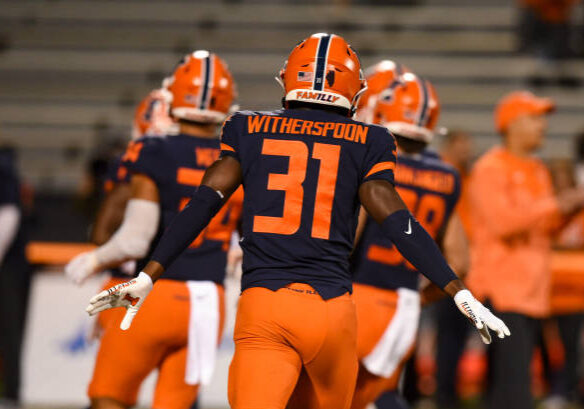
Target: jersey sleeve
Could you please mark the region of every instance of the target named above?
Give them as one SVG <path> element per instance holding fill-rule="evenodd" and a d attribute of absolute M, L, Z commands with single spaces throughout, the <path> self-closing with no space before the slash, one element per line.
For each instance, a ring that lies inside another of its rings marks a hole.
<path fill-rule="evenodd" d="M 240 149 L 239 143 L 241 131 L 241 125 L 243 114 L 235 113 L 226 120 L 222 128 L 221 137 L 221 157 L 230 156 L 240 161 L 239 153 Z"/>
<path fill-rule="evenodd" d="M 361 183 L 371 180 L 386 180 L 394 185 L 394 173 L 396 165 L 396 159 L 397 155 L 395 138 L 388 131 L 380 127 L 372 127 L 370 133 L 368 140 L 368 146 L 361 171 Z"/>
<path fill-rule="evenodd" d="M 121 163 L 117 171 L 116 178 L 129 180 L 130 174 L 144 174 L 156 182 L 160 181 L 162 177 L 163 162 L 162 141 L 160 138 L 145 138 L 130 142 L 121 160 Z"/>
<path fill-rule="evenodd" d="M 126 167 L 122 163 L 122 154 L 112 159 L 108 164 L 107 171 L 105 176 L 103 189 L 106 193 L 112 190 L 115 185 L 122 183 L 129 183 L 130 175 Z"/>

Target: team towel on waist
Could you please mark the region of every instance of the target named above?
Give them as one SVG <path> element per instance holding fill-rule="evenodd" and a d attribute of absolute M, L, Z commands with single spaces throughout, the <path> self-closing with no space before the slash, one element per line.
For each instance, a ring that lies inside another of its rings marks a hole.
<path fill-rule="evenodd" d="M 394 372 L 415 342 L 421 308 L 420 303 L 420 298 L 418 292 L 404 288 L 397 289 L 398 295 L 397 308 L 394 316 L 387 327 L 378 343 L 370 353 L 362 361 L 367 370 L 373 374 L 386 378 L 391 377 Z"/>
<path fill-rule="evenodd" d="M 187 285 L 190 293 L 190 312 L 189 325 L 187 358 L 185 378 L 185 382 L 190 385 L 199 384 L 206 385 L 210 383 L 212 376 L 216 359 L 218 328 L 220 319 L 219 306 L 219 299 L 216 284 L 210 281 L 187 281 Z"/>

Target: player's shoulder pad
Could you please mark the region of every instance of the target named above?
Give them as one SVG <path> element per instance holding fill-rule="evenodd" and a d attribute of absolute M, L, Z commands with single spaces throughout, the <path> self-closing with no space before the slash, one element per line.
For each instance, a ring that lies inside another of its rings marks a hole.
<path fill-rule="evenodd" d="M 168 140 L 167 138 L 145 136 L 135 140 L 136 143 L 142 143 L 146 148 L 146 146 L 154 148 L 155 147 L 160 147 L 164 145 Z"/>
<path fill-rule="evenodd" d="M 168 143 L 166 138 L 143 137 L 132 141 L 130 141 L 122 158 L 122 163 L 126 165 L 156 161 L 164 155 L 166 143 Z"/>
<path fill-rule="evenodd" d="M 422 160 L 425 165 L 432 168 L 445 172 L 454 174 L 458 176 L 459 172 L 455 167 L 450 164 L 446 162 L 436 153 L 432 151 L 424 151 L 422 154 Z"/>
<path fill-rule="evenodd" d="M 172 139 L 165 138 L 151 137 L 147 137 L 141 138 L 138 141 L 144 145 L 142 149 L 145 154 L 162 154 L 165 150 L 167 146 L 172 143 Z"/>
<path fill-rule="evenodd" d="M 368 136 L 367 141 L 368 144 L 377 144 L 379 143 L 388 144 L 392 145 L 395 149 L 396 145 L 396 141 L 394 136 L 386 127 L 374 124 L 362 123 L 369 128 Z"/>

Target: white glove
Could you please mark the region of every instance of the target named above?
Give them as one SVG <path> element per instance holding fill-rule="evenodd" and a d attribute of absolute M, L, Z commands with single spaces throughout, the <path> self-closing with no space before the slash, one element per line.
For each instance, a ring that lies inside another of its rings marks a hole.
<path fill-rule="evenodd" d="M 77 285 L 81 285 L 88 277 L 97 272 L 99 262 L 95 251 L 88 251 L 80 254 L 73 258 L 65 267 L 65 275 Z"/>
<path fill-rule="evenodd" d="M 121 323 L 120 328 L 125 331 L 130 327 L 131 323 L 145 299 L 154 286 L 151 277 L 144 272 L 140 272 L 138 276 L 130 281 L 122 283 L 103 291 L 92 298 L 86 310 L 92 316 L 107 309 L 119 307 L 126 307 L 127 311 Z"/>
<path fill-rule="evenodd" d="M 483 342 L 486 344 L 491 344 L 491 336 L 489 332 L 489 328 L 497 333 L 499 338 L 503 338 L 511 335 L 509 330 L 503 321 L 491 313 L 489 309 L 485 307 L 477 300 L 476 300 L 469 290 L 461 290 L 455 294 L 454 301 L 459 309 L 466 317 L 470 319 L 479 331 Z"/>

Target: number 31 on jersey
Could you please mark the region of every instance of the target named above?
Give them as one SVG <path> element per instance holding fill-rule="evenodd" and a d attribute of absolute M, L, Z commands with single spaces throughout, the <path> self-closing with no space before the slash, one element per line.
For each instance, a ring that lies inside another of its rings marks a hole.
<path fill-rule="evenodd" d="M 291 235 L 297 232 L 301 225 L 304 194 L 304 188 L 301 184 L 305 181 L 309 154 L 308 146 L 303 142 L 292 140 L 264 139 L 262 150 L 262 155 L 280 156 L 289 158 L 289 168 L 287 174 L 269 173 L 267 189 L 285 191 L 283 210 L 283 215 L 279 217 L 255 215 L 253 223 L 253 231 L 260 233 L 270 233 L 286 235 Z M 317 184 L 311 236 L 314 238 L 329 239 L 332 209 L 339 164 L 341 146 L 321 143 L 314 143 L 313 147 L 312 158 L 320 161 L 320 170 Z"/>

